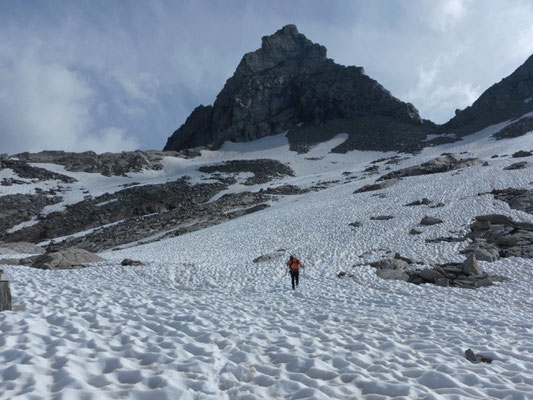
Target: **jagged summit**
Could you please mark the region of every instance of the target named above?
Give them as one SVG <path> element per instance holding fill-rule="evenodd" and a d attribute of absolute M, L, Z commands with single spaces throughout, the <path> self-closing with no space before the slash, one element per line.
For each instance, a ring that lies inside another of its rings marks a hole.
<path fill-rule="evenodd" d="M 399 100 L 377 82 L 365 75 L 363 68 L 341 66 L 328 59 L 326 48 L 311 41 L 298 31 L 295 25 L 287 25 L 272 35 L 263 37 L 261 49 L 244 55 L 233 76 L 229 78 L 212 106 L 199 106 L 191 114 L 186 121 L 168 140 L 164 150 L 179 150 L 201 146 L 216 148 L 226 141 L 242 142 L 288 131 L 288 137 L 292 148 L 304 152 L 313 144 L 329 139 L 339 133 L 348 133 L 349 139 L 335 150 L 346 151 L 353 149 L 392 150 L 405 150 L 417 148 L 421 141 L 434 126 L 431 122 L 422 120 L 414 106 Z"/>
<path fill-rule="evenodd" d="M 306 71 L 310 71 L 314 70 L 327 60 L 326 55 L 327 51 L 325 47 L 314 43 L 307 39 L 304 35 L 299 33 L 295 25 L 287 25 L 282 28 L 272 35 L 263 37 L 261 49 L 245 54 L 237 68 L 236 75 L 250 75 L 258 73 L 277 66 L 283 62 L 292 62 L 297 63 L 299 67 Z"/>

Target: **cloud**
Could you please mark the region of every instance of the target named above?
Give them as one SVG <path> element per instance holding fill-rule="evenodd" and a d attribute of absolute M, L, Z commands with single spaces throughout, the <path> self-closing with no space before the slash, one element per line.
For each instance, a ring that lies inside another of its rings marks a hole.
<path fill-rule="evenodd" d="M 81 74 L 60 64 L 44 61 L 38 57 L 39 45 L 20 52 L 13 51 L 1 53 L 3 62 L 0 66 L 0 119 L 2 123 L 2 131 L 1 152 L 11 153 L 23 151 L 57 150 L 76 151 L 93 150 L 99 152 L 110 151 L 110 145 L 114 151 L 132 149 L 138 146 L 136 139 L 125 137 L 123 130 L 111 127 L 100 129 L 96 126 L 92 109 L 97 102 L 94 90 Z M 122 138 L 122 146 L 117 145 L 117 138 Z"/>

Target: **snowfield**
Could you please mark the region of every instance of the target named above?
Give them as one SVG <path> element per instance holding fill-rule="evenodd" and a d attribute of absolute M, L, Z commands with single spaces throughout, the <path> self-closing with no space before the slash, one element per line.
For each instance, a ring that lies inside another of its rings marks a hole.
<path fill-rule="evenodd" d="M 500 127 L 492 127 L 457 143 L 430 148 L 390 168 L 394 169 L 420 164 L 445 152 L 462 153 L 463 157 L 482 157 L 490 164 L 445 173 L 404 178 L 394 186 L 377 192 L 352 193 L 387 172 L 380 162 L 380 175 L 362 175 L 369 162 L 393 153 L 353 152 L 341 156 L 327 152 L 343 139 L 342 135 L 302 156 L 289 151 L 283 134 L 246 144 L 227 144 L 218 152 L 203 152 L 199 159 L 168 159 L 164 170 L 129 175 L 133 178 L 89 178 L 96 183 L 103 180 L 157 182 L 184 174 L 200 180 L 197 166 L 227 159 L 274 158 L 290 164 L 297 176 L 251 188 L 255 190 L 286 183 L 308 188 L 320 181 L 340 180 L 328 189 L 284 198 L 264 210 L 219 225 L 174 238 L 99 254 L 109 261 L 81 270 L 47 271 L 15 266 L 1 266 L 10 275 L 15 311 L 0 313 L 0 399 L 13 399 L 377 399 L 533 399 L 533 259 L 509 258 L 479 265 L 487 272 L 508 277 L 509 281 L 473 290 L 381 280 L 366 263 L 399 254 L 428 265 L 465 259 L 459 252 L 467 243 L 426 243 L 424 239 L 465 234 L 473 216 L 494 213 L 507 215 L 518 221 L 532 221 L 532 215 L 511 208 L 487 193 L 494 189 L 533 187 L 533 168 L 506 171 L 502 168 L 516 162 L 509 154 L 533 148 L 533 133 L 511 140 L 492 141 L 490 134 Z M 306 266 L 298 290 L 292 291 L 284 266 L 289 254 L 296 254 Z M 463 355 L 468 347 L 495 360 L 490 364 L 471 364 Z M 404 207 L 408 203 L 426 197 L 443 208 Z M 252 263 L 256 257 L 283 249 L 283 257 L 263 263 Z M 425 214 L 443 219 L 443 224 L 425 227 L 417 226 Z M 142 260 L 145 266 L 124 267 L 119 264 L 123 258 Z M 82 173 L 60 172 L 81 179 L 77 185 L 92 190 Z M 339 271 L 351 272 L 355 279 L 338 279 Z M 389 221 L 369 220 L 378 215 L 395 216 Z M 407 235 L 413 226 L 422 229 L 422 235 Z M 342 173 L 347 171 L 362 179 L 349 181 Z M 358 229 L 348 225 L 359 220 Z M 493 154 L 507 156 L 490 159 Z"/>

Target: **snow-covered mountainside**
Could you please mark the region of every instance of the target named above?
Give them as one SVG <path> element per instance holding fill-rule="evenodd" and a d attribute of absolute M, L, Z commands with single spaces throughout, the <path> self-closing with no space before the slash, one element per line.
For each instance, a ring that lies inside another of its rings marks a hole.
<path fill-rule="evenodd" d="M 284 134 L 245 143 L 225 143 L 219 151 L 202 150 L 199 157 L 162 157 L 161 168 L 108 176 L 70 170 L 64 165 L 33 163 L 28 165 L 59 174 L 40 179 L 23 177 L 12 168 L 0 170 L 9 186 L 0 186 L 0 201 L 9 196 L 41 194 L 55 200 L 18 219 L 15 226 L 5 226 L 4 239 L 23 231 L 40 240 L 31 226 L 41 226 L 46 216 L 88 200 L 86 214 L 99 207 L 120 213 L 120 219 L 97 217 L 93 225 L 80 226 L 66 237 L 68 245 L 87 248 L 84 243 L 99 243 L 93 235 L 104 225 L 140 228 L 147 220 L 154 226 L 120 243 L 112 243 L 102 235 L 106 250 L 97 253 L 107 261 L 78 270 L 43 270 L 0 263 L 10 277 L 14 310 L 0 313 L 0 399 L 16 399 L 532 399 L 533 387 L 533 260 L 527 257 L 531 245 L 531 197 L 526 196 L 533 187 L 533 132 L 517 137 L 497 140 L 493 135 L 510 124 L 506 122 L 465 137 L 458 142 L 427 148 L 416 154 L 351 151 L 341 155 L 328 152 L 347 137 L 341 134 L 301 155 L 291 150 Z M 479 267 L 493 278 L 494 285 L 472 289 L 379 278 L 371 264 L 398 254 L 413 261 L 407 271 L 464 262 L 462 251 L 478 243 Z M 134 187 L 160 191 L 182 211 L 174 212 L 164 200 L 151 210 L 128 213 L 135 196 L 147 196 L 145 191 L 117 195 Z M 291 290 L 285 264 L 290 253 L 299 257 L 305 266 L 297 290 Z M 483 222 L 470 226 L 476 216 L 492 214 L 510 217 L 514 225 Z M 493 359 L 492 363 L 471 363 L 463 353 L 469 348 Z M 443 221 L 433 225 L 419 225 L 425 215 Z M 49 231 L 60 227 L 45 225 L 42 245 L 50 240 Z M 124 258 L 139 260 L 145 265 L 121 266 Z M 196 195 L 202 190 L 198 205 L 180 192 Z M 360 191 L 367 185 L 381 184 L 383 189 Z M 127 239 L 128 228 L 111 232 Z M 452 153 L 424 166 L 444 153 Z"/>

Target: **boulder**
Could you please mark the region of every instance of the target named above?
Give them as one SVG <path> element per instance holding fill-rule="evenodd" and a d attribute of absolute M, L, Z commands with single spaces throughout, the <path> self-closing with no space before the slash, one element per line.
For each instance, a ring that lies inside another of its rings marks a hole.
<path fill-rule="evenodd" d="M 406 206 L 413 206 L 424 205 L 428 205 L 432 203 L 429 199 L 425 198 L 424 198 L 421 200 L 416 201 L 406 204 Z"/>
<path fill-rule="evenodd" d="M 73 248 L 55 252 L 46 253 L 42 255 L 34 257 L 32 261 L 31 267 L 42 269 L 72 269 L 84 267 L 91 263 L 105 261 L 104 259 L 83 249 Z"/>
<path fill-rule="evenodd" d="M 435 281 L 435 285 L 443 287 L 449 287 L 450 285 L 450 280 L 446 278 L 440 278 Z"/>
<path fill-rule="evenodd" d="M 511 156 L 514 158 L 528 157 L 533 155 L 533 153 L 529 151 L 525 151 L 521 150 L 521 151 L 516 152 Z"/>
<path fill-rule="evenodd" d="M 283 253 L 279 252 L 273 252 L 275 253 L 270 253 L 262 255 L 258 257 L 253 260 L 254 263 L 259 263 L 271 261 L 279 258 L 282 257 Z"/>
<path fill-rule="evenodd" d="M 434 217 L 426 216 L 421 220 L 420 224 L 423 225 L 433 225 L 442 223 L 444 222 L 440 219 Z"/>
<path fill-rule="evenodd" d="M 422 234 L 422 232 L 415 228 L 412 228 L 409 232 L 410 235 L 417 235 Z"/>
<path fill-rule="evenodd" d="M 370 217 L 370 220 L 374 220 L 381 221 L 390 220 L 394 218 L 394 216 L 386 215 L 382 215 L 378 216 Z"/>
<path fill-rule="evenodd" d="M 515 163 L 503 168 L 505 170 L 517 170 L 529 168 L 533 166 L 533 163 L 525 161 L 520 161 L 522 162 Z"/>
<path fill-rule="evenodd" d="M 392 186 L 399 182 L 399 179 L 392 179 L 381 182 L 373 184 L 367 185 L 366 185 L 354 191 L 354 195 L 356 193 L 360 193 L 364 192 L 373 191 L 384 189 Z"/>
<path fill-rule="evenodd" d="M 491 222 L 488 220 L 481 220 L 483 221 L 476 220 L 471 226 L 471 230 L 474 231 L 482 230 L 486 230 L 490 229 L 491 225 Z"/>
<path fill-rule="evenodd" d="M 138 260 L 134 260 L 126 258 L 127 259 L 123 259 L 121 263 L 122 266 L 135 266 L 144 265 L 143 262 L 142 262 Z"/>
<path fill-rule="evenodd" d="M 503 247 L 512 247 L 517 245 L 518 241 L 518 237 L 514 236 L 510 235 L 512 236 L 506 236 L 498 237 L 496 240 L 496 244 Z"/>
<path fill-rule="evenodd" d="M 483 272 L 479 265 L 475 256 L 472 252 L 471 254 L 469 254 L 467 258 L 463 264 L 462 272 L 466 275 L 468 276 L 473 275 L 479 275 L 483 274 Z"/>
<path fill-rule="evenodd" d="M 496 261 L 500 258 L 499 255 L 499 251 L 497 248 L 493 247 L 478 247 L 473 250 L 473 253 L 477 260 L 491 262 Z"/>
<path fill-rule="evenodd" d="M 472 349 L 467 349 L 465 352 L 465 358 L 469 361 L 473 363 L 477 363 L 481 362 L 488 363 L 490 364 L 493 360 L 489 357 L 483 355 L 477 354 L 474 353 Z"/>
<path fill-rule="evenodd" d="M 412 264 L 415 262 L 409 258 L 401 256 L 401 254 L 397 252 L 394 257 L 395 259 L 402 260 L 408 263 L 408 264 Z"/>
<path fill-rule="evenodd" d="M 391 269 L 377 269 L 376 271 L 376 275 L 381 278 L 387 280 L 395 280 L 408 281 L 409 279 L 409 275 L 403 271 L 401 270 L 395 269 L 397 270 Z"/>
<path fill-rule="evenodd" d="M 431 283 L 436 283 L 438 279 L 439 280 L 444 278 L 444 276 L 440 273 L 434 269 L 424 269 L 419 272 L 419 276 L 425 280 Z"/>

